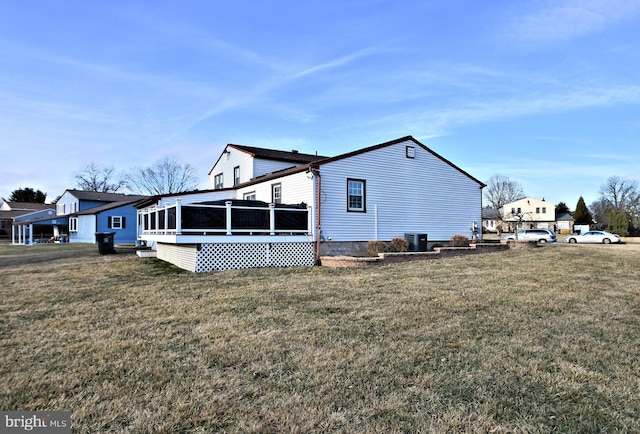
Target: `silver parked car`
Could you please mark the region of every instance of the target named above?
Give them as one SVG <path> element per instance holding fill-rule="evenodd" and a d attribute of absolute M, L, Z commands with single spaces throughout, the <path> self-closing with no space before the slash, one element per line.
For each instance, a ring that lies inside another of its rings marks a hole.
<path fill-rule="evenodd" d="M 565 242 L 572 243 L 602 243 L 606 244 L 613 243 L 620 243 L 621 239 L 619 235 L 611 233 L 604 231 L 589 231 L 579 235 L 570 235 L 565 238 Z"/>
<path fill-rule="evenodd" d="M 517 239 L 515 234 L 510 235 L 504 238 L 508 241 L 512 240 L 525 241 L 535 241 L 540 243 L 553 242 L 557 242 L 557 237 L 555 233 L 552 229 L 544 228 L 536 228 L 532 229 L 522 229 L 517 232 Z"/>

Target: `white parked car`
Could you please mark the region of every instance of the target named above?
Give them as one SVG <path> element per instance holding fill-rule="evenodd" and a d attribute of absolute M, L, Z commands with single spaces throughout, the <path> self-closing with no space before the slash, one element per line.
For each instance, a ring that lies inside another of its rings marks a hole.
<path fill-rule="evenodd" d="M 513 241 L 517 240 L 522 241 L 535 241 L 541 243 L 552 242 L 556 242 L 557 238 L 555 233 L 552 229 L 542 228 L 536 228 L 532 229 L 524 229 L 520 230 L 515 234 L 509 235 L 504 238 L 508 241 Z"/>
<path fill-rule="evenodd" d="M 565 242 L 572 243 L 602 243 L 606 244 L 613 243 L 618 243 L 622 241 L 619 235 L 610 233 L 605 231 L 589 231 L 579 235 L 570 235 L 565 238 Z"/>

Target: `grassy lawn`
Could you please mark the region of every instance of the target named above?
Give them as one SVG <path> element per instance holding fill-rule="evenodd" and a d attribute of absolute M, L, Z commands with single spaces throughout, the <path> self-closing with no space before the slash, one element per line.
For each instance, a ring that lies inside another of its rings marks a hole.
<path fill-rule="evenodd" d="M 381 432 L 522 432 L 640 432 L 640 245 L 596 246 L 558 244 L 534 249 L 360 269 L 263 269 L 201 274 L 186 273 L 153 259 L 140 259 L 131 253 L 99 256 L 96 246 L 63 245 L 23 247 L 0 245 L 0 379 L 0 407 L 4 410 L 71 410 L 74 432 L 198 433 L 213 432 Z"/>

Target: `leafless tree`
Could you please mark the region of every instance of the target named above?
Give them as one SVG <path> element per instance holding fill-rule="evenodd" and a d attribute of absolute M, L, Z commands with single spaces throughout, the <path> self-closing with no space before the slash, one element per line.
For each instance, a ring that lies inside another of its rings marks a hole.
<path fill-rule="evenodd" d="M 626 179 L 616 176 L 612 176 L 601 186 L 599 192 L 602 200 L 610 207 L 616 210 L 629 212 L 636 209 L 640 206 L 640 190 L 637 182 L 632 180 Z"/>
<path fill-rule="evenodd" d="M 596 206 L 604 211 L 601 213 L 606 215 L 607 223 L 611 223 L 610 221 L 613 215 L 617 213 L 624 212 L 631 223 L 631 226 L 636 230 L 640 229 L 640 188 L 637 181 L 623 178 L 616 176 L 611 176 L 600 188 L 600 197 L 598 201 L 592 204 L 592 208 Z"/>
<path fill-rule="evenodd" d="M 188 163 L 182 164 L 174 157 L 166 157 L 149 167 L 132 169 L 127 177 L 129 189 L 140 194 L 147 194 L 152 195 L 177 193 L 196 190 L 199 182 L 195 174 L 195 169 Z"/>
<path fill-rule="evenodd" d="M 511 180 L 506 176 L 497 174 L 493 176 L 487 181 L 487 185 L 484 189 L 484 194 L 487 201 L 493 208 L 498 209 L 504 205 L 522 198 L 525 196 L 521 185 L 517 182 Z"/>
<path fill-rule="evenodd" d="M 111 166 L 107 167 L 102 167 L 94 162 L 91 162 L 81 169 L 75 176 L 77 187 L 83 190 L 99 192 L 111 192 L 113 193 L 126 188 L 127 184 L 125 177 L 122 176 L 115 173 L 115 169 Z"/>

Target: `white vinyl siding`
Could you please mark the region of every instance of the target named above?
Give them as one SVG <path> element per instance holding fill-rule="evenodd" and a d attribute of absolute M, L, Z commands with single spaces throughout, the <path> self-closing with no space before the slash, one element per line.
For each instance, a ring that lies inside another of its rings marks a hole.
<path fill-rule="evenodd" d="M 67 191 L 59 198 L 56 204 L 56 215 L 67 215 L 78 211 L 78 204 L 79 202 L 77 198 Z"/>
<path fill-rule="evenodd" d="M 234 169 L 238 168 L 240 175 L 240 183 L 249 181 L 252 176 L 253 170 L 253 159 L 250 154 L 238 150 L 231 147 L 227 147 L 228 153 L 223 153 L 222 155 L 210 173 L 210 188 L 216 188 L 215 176 L 221 174 L 224 181 L 222 188 L 232 188 L 235 180 L 234 175 Z"/>
<path fill-rule="evenodd" d="M 270 160 L 258 158 L 254 158 L 250 153 L 228 146 L 227 149 L 228 153 L 223 153 L 220 158 L 210 172 L 210 178 L 209 183 L 211 189 L 216 189 L 215 176 L 221 174 L 224 180 L 224 184 L 222 188 L 230 188 L 235 185 L 248 182 L 258 177 L 286 169 L 299 166 L 302 164 L 291 162 Z M 237 170 L 240 176 L 236 178 Z"/>
<path fill-rule="evenodd" d="M 504 220 L 513 222 L 522 220 L 524 222 L 554 222 L 556 218 L 554 206 L 545 201 L 528 197 L 530 198 L 524 198 L 508 204 L 505 204 L 501 210 Z"/>
<path fill-rule="evenodd" d="M 364 241 L 373 240 L 377 232 L 378 239 L 389 240 L 395 236 L 403 236 L 407 232 L 427 233 L 429 240 L 448 241 L 455 233 L 470 236 L 471 222 L 481 222 L 481 193 L 480 184 L 465 174 L 421 147 L 416 146 L 414 158 L 406 158 L 406 147 L 414 142 L 403 142 L 325 164 L 320 166 L 323 196 L 321 223 L 323 235 L 335 241 Z M 345 192 L 346 178 L 366 180 L 366 213 L 347 212 L 347 196 Z"/>
<path fill-rule="evenodd" d="M 175 204 L 177 199 L 183 204 L 196 203 L 206 201 L 212 201 L 230 199 L 235 199 L 235 191 L 217 191 L 213 192 L 209 191 L 209 192 L 196 193 L 173 196 L 163 198 L 158 202 L 158 206 L 162 207 L 162 206 Z"/>
<path fill-rule="evenodd" d="M 81 215 L 77 217 L 77 232 L 69 232 L 69 242 L 96 243 L 95 234 L 97 230 L 96 227 L 96 219 L 95 215 Z"/>
<path fill-rule="evenodd" d="M 292 162 L 287 162 L 268 160 L 255 158 L 254 163 L 254 168 L 253 177 L 256 177 L 286 169 L 299 166 L 300 165 Z"/>
<path fill-rule="evenodd" d="M 313 206 L 314 202 L 313 189 L 313 180 L 308 178 L 306 172 L 301 172 L 285 176 L 277 179 L 277 183 L 281 184 L 281 203 L 286 204 L 298 204 L 303 202 L 309 205 Z M 276 181 L 272 180 L 239 189 L 236 196 L 241 199 L 246 192 L 256 192 L 256 200 L 270 203 L 272 199 L 272 186 Z"/>

